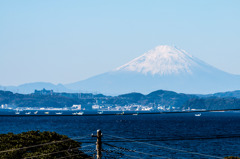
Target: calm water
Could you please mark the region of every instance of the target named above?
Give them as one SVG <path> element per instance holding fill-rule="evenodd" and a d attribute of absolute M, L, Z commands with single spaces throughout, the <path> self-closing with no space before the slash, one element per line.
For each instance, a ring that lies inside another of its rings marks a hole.
<path fill-rule="evenodd" d="M 103 141 L 114 146 L 122 147 L 131 150 L 163 156 L 165 158 L 211 158 L 189 153 L 176 151 L 175 149 L 177 149 L 211 155 L 220 157 L 231 156 L 240 156 L 240 112 L 217 112 L 215 113 L 204 113 L 199 117 L 195 117 L 193 113 L 179 114 L 144 115 L 128 115 L 106 116 L 43 116 L 7 117 L 0 116 L 0 133 L 6 133 L 10 132 L 19 133 L 31 130 L 51 131 L 55 131 L 73 138 L 79 136 L 84 136 L 89 135 L 84 139 L 78 141 L 84 142 L 83 146 L 89 145 L 97 140 L 89 136 L 93 133 L 95 134 L 97 129 L 101 129 L 103 134 Z M 137 156 L 143 158 L 157 158 L 157 157 L 134 152 L 116 151 L 117 149 L 108 145 L 103 145 L 104 150 L 116 150 L 112 153 L 106 152 L 102 154 L 108 158 L 112 156 L 119 158 L 130 158 L 130 156 Z M 159 145 L 164 147 L 159 147 L 133 142 L 121 142 L 127 140 L 118 139 L 114 138 L 109 135 L 131 139 L 141 141 L 150 144 Z M 95 149 L 95 146 L 89 146 L 84 149 Z M 129 155 L 125 157 L 123 154 Z M 175 148 L 171 150 L 168 148 Z"/>

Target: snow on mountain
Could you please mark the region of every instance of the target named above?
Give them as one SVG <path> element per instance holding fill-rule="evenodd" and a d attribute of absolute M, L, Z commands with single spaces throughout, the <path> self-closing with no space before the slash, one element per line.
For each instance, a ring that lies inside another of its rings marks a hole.
<path fill-rule="evenodd" d="M 164 45 L 163 46 L 159 46 L 152 50 L 151 50 L 139 57 L 122 66 L 121 66 L 116 69 L 117 71 L 122 70 L 128 71 L 139 72 L 145 74 L 149 74 L 149 73 L 153 75 L 157 74 L 162 75 L 167 75 L 185 73 L 192 73 L 191 67 L 195 66 L 195 68 L 198 64 L 191 55 L 189 55 L 186 51 L 178 49 L 175 47 Z"/>

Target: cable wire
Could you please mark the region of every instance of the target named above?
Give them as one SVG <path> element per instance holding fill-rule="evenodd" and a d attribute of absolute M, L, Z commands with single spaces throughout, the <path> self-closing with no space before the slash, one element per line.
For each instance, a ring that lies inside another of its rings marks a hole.
<path fill-rule="evenodd" d="M 208 137 L 200 136 L 192 136 L 188 138 L 189 137 L 179 138 L 171 138 L 167 137 L 163 138 L 132 138 L 130 139 L 143 142 L 160 141 L 165 141 L 178 140 L 182 141 L 183 140 L 204 140 L 219 139 L 236 138 L 240 138 L 240 135 L 238 134 L 234 135 L 228 136 L 221 135 L 220 137 L 220 135 Z M 113 140 L 113 138 L 106 138 L 105 142 L 109 143 L 114 142 L 136 142 L 134 141 L 125 141 Z M 94 143 L 92 142 L 81 142 L 84 143 Z"/>
<path fill-rule="evenodd" d="M 124 156 L 130 157 L 132 158 L 143 159 L 141 158 L 136 156 L 128 155 L 124 154 Z"/>
<path fill-rule="evenodd" d="M 68 156 L 57 158 L 58 159 L 63 159 L 71 157 L 77 156 L 81 154 L 84 154 L 82 153 L 78 153 L 80 154 L 75 154 Z M 81 158 L 88 159 L 94 159 L 91 157 L 85 158 L 85 157 L 80 156 Z"/>
<path fill-rule="evenodd" d="M 158 155 L 147 153 L 142 152 L 140 151 L 132 150 L 129 152 L 134 152 L 146 155 L 153 156 L 160 158 L 167 158 L 159 155 Z M 122 149 L 120 150 L 125 149 L 127 148 L 125 148 L 117 147 L 117 146 L 105 143 L 103 144 L 107 145 L 111 147 L 114 147 L 116 149 Z M 127 150 L 129 150 L 128 148 Z M 124 155 L 125 155 L 125 154 L 124 153 Z"/>
<path fill-rule="evenodd" d="M 92 146 L 96 144 L 89 144 L 91 145 L 81 146 L 83 147 L 78 147 L 70 149 L 67 149 L 60 151 L 50 153 L 38 155 L 24 158 L 25 159 L 33 158 L 37 157 L 46 156 L 59 153 L 64 152 L 70 150 L 72 150 L 82 148 Z"/>
<path fill-rule="evenodd" d="M 122 154 L 118 153 L 116 154 L 127 156 L 132 158 L 136 158 L 141 159 L 140 157 L 129 155 L 124 154 L 120 153 Z M 102 143 L 110 147 L 114 147 L 114 149 L 117 149 L 117 146 L 112 145 L 104 143 Z M 103 152 L 107 152 L 109 151 L 104 150 Z M 116 153 L 116 152 L 111 151 L 111 152 Z M 107 154 L 110 155 L 109 153 Z M 112 154 L 111 156 L 113 156 Z"/>
<path fill-rule="evenodd" d="M 178 149 L 174 148 L 167 147 L 153 144 L 149 143 L 142 142 L 134 140 L 128 139 L 121 137 L 110 135 L 105 134 L 105 135 L 116 138 L 130 141 L 143 144 L 156 147 L 170 150 L 181 152 L 187 153 L 191 154 L 196 155 L 207 157 L 220 159 L 224 159 L 221 157 L 216 156 L 205 154 L 204 154 L 196 152 L 189 151 L 183 150 Z"/>
<path fill-rule="evenodd" d="M 78 156 L 80 154 L 72 154 L 74 155 L 70 155 L 65 157 L 56 158 L 59 159 L 64 159 L 70 157 Z"/>
<path fill-rule="evenodd" d="M 76 139 L 81 139 L 88 137 L 89 136 L 83 136 L 85 137 L 81 137 L 79 138 L 79 137 L 67 139 L 65 140 L 54 141 L 46 143 L 35 145 L 30 146 L 26 147 L 19 148 L 13 149 L 8 150 L 0 151 L 0 153 L 8 152 L 21 150 L 24 149 L 32 148 L 42 146 L 48 145 L 55 144 L 63 142 L 65 142 Z"/>

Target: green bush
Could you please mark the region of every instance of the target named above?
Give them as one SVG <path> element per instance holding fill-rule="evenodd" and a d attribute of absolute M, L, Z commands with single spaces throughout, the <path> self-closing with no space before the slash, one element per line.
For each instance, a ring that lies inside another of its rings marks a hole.
<path fill-rule="evenodd" d="M 0 159 L 11 159 L 30 158 L 34 156 L 38 156 L 33 158 L 44 159 L 55 158 L 71 156 L 67 158 L 87 158 L 89 157 L 78 149 L 81 147 L 81 143 L 78 142 L 71 139 L 64 135 L 60 135 L 55 132 L 43 131 L 45 132 L 35 131 L 30 131 L 28 132 L 24 132 L 20 134 L 15 134 L 11 133 L 5 134 L 0 134 Z M 41 146 L 36 146 L 36 145 L 40 145 Z"/>

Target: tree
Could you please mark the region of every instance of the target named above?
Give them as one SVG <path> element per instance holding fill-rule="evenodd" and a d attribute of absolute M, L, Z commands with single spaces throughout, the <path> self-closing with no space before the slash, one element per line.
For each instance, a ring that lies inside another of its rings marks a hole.
<path fill-rule="evenodd" d="M 81 143 L 73 140 L 64 135 L 60 135 L 55 132 L 43 131 L 45 132 L 35 131 L 27 131 L 29 132 L 24 132 L 20 134 L 15 134 L 11 133 L 5 134 L 0 134 L 0 159 L 7 159 L 5 158 L 11 159 L 30 158 L 34 156 L 37 158 L 45 159 L 54 158 L 64 157 L 71 156 L 67 158 L 70 158 L 74 159 L 81 158 L 87 158 L 91 157 L 85 154 L 81 151 L 78 149 L 81 147 Z"/>

